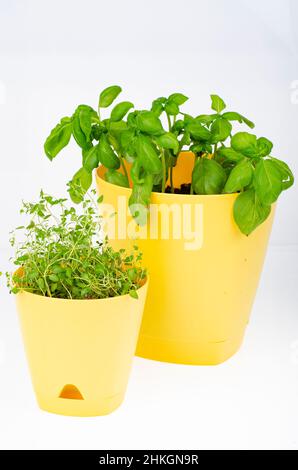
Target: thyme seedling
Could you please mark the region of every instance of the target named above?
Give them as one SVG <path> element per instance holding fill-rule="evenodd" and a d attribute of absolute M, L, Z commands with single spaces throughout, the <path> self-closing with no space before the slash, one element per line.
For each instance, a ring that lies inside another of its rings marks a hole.
<path fill-rule="evenodd" d="M 11 244 L 15 249 L 15 255 L 12 262 L 19 268 L 13 274 L 7 273 L 8 285 L 12 293 L 17 293 L 23 290 L 44 296 L 67 299 L 100 299 L 129 294 L 134 298 L 138 298 L 137 289 L 145 282 L 146 272 L 141 266 L 141 255 L 136 246 L 132 253 L 128 254 L 125 250 L 115 251 L 109 246 L 106 239 L 102 241 L 101 224 L 101 217 L 98 211 L 97 202 L 93 198 L 96 191 L 92 190 L 86 197 L 81 205 L 76 207 L 69 206 L 66 199 L 56 199 L 41 191 L 39 201 L 34 203 L 24 202 L 20 212 L 30 218 L 29 225 L 18 227 L 11 235 Z M 16 241 L 22 235 L 22 240 Z"/>

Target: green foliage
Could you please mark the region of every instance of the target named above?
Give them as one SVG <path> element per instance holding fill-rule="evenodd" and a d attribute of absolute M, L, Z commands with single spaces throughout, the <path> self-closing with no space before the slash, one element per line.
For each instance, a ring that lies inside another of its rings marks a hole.
<path fill-rule="evenodd" d="M 197 160 L 194 168 L 192 176 L 192 184 L 196 194 L 219 194 L 222 192 L 226 179 L 226 174 L 224 170 L 221 165 L 212 159 L 205 158 L 201 158 Z"/>
<path fill-rule="evenodd" d="M 60 123 L 56 125 L 47 138 L 44 145 L 44 149 L 47 156 L 51 161 L 65 146 L 67 146 L 70 140 L 72 133 L 72 119 L 68 117 L 65 117 L 61 119 Z"/>
<path fill-rule="evenodd" d="M 287 164 L 271 155 L 273 144 L 265 137 L 259 137 L 249 132 L 233 132 L 233 125 L 244 124 L 253 130 L 254 122 L 238 112 L 228 110 L 223 99 L 215 93 L 211 95 L 211 114 L 200 114 L 194 117 L 180 110 L 189 98 L 183 94 L 176 92 L 166 97 L 162 96 L 152 101 L 151 110 L 131 110 L 134 104 L 129 101 L 120 102 L 114 106 L 108 118 L 101 119 L 100 110 L 111 105 L 121 91 L 121 87 L 113 85 L 103 90 L 100 95 L 98 112 L 88 105 L 79 105 L 72 116 L 63 118 L 50 134 L 45 143 L 45 151 L 50 161 L 67 145 L 72 134 L 82 153 L 82 167 L 68 184 L 71 197 L 74 202 L 81 202 L 83 193 L 87 191 L 91 183 L 91 172 L 100 164 L 106 167 L 106 181 L 121 186 L 128 187 L 128 170 L 132 180 L 132 194 L 129 201 L 130 210 L 138 224 L 146 224 L 151 191 L 165 192 L 170 185 L 170 191 L 174 194 L 173 171 L 182 150 L 191 150 L 195 155 L 195 165 L 192 173 L 191 194 L 203 194 L 240 193 L 235 204 L 234 218 L 240 229 L 245 234 L 249 233 L 261 223 L 269 214 L 270 205 L 275 202 L 282 191 L 288 189 L 294 182 L 293 174 Z M 130 164 L 127 170 L 126 162 Z"/>
<path fill-rule="evenodd" d="M 118 171 L 111 169 L 109 169 L 105 174 L 105 180 L 113 184 L 124 187 L 129 187 L 129 182 L 126 175 L 123 174 L 118 172 Z"/>
<path fill-rule="evenodd" d="M 145 133 L 154 135 L 158 135 L 162 133 L 163 131 L 162 124 L 159 118 L 151 111 L 141 111 L 136 114 L 136 126 L 138 130 Z"/>
<path fill-rule="evenodd" d="M 211 95 L 211 108 L 218 113 L 219 113 L 224 109 L 226 108 L 226 105 L 222 98 L 221 98 L 217 95 Z"/>
<path fill-rule="evenodd" d="M 241 191 L 246 187 L 250 185 L 253 175 L 253 168 L 251 163 L 246 159 L 243 159 L 233 167 L 226 182 L 224 189 L 224 192 L 228 193 L 232 193 L 236 192 Z"/>
<path fill-rule="evenodd" d="M 271 161 L 276 165 L 280 172 L 282 181 L 282 189 L 285 190 L 292 186 L 294 182 L 294 178 L 293 174 L 288 165 L 284 162 L 276 158 L 272 157 L 271 156 Z"/>
<path fill-rule="evenodd" d="M 110 106 L 120 93 L 122 90 L 120 86 L 114 85 L 115 86 L 110 86 L 103 90 L 100 95 L 99 100 L 99 108 L 105 108 Z"/>
<path fill-rule="evenodd" d="M 222 117 L 215 120 L 213 122 L 210 129 L 211 131 L 212 137 L 212 141 L 215 143 L 224 141 L 229 137 L 232 130 L 232 126 L 230 122 L 226 119 Z"/>
<path fill-rule="evenodd" d="M 152 143 L 151 139 L 147 135 L 139 134 L 137 138 L 136 146 L 136 150 L 138 157 L 138 159 L 143 169 L 149 174 L 156 174 L 160 173 L 162 165 L 156 147 Z"/>
<path fill-rule="evenodd" d="M 271 210 L 271 206 L 263 203 L 259 198 L 255 190 L 252 188 L 240 193 L 235 202 L 234 207 L 234 218 L 242 233 L 248 235 L 269 216 Z"/>
<path fill-rule="evenodd" d="M 144 225 L 147 223 L 148 209 L 150 201 L 150 198 L 153 186 L 153 177 L 151 174 L 143 173 L 142 178 L 135 182 L 133 186 L 132 193 L 129 200 L 129 205 L 132 215 L 135 219 L 139 225 Z"/>
<path fill-rule="evenodd" d="M 179 149 L 179 143 L 176 137 L 173 133 L 169 132 L 167 132 L 162 135 L 158 137 L 157 137 L 156 141 L 159 146 L 165 149 L 169 149 L 172 150 L 175 155 L 178 153 Z"/>
<path fill-rule="evenodd" d="M 278 167 L 269 159 L 260 159 L 260 161 L 256 164 L 254 178 L 254 184 L 256 192 L 260 199 L 263 203 L 270 204 L 276 201 L 278 197 L 282 190 L 282 179 L 280 171 Z"/>
<path fill-rule="evenodd" d="M 173 102 L 179 106 L 185 103 L 188 99 L 189 98 L 180 93 L 174 93 L 170 95 L 168 99 L 168 102 Z"/>
<path fill-rule="evenodd" d="M 88 173 L 91 174 L 92 170 L 98 167 L 99 161 L 99 144 L 96 145 L 91 147 L 84 155 L 83 162 L 83 166 Z"/>
<path fill-rule="evenodd" d="M 71 198 L 73 202 L 78 203 L 82 202 L 85 194 L 88 190 L 91 185 L 92 181 L 92 175 L 82 166 L 75 174 L 72 179 L 68 184 L 69 188 L 68 190 Z"/>
<path fill-rule="evenodd" d="M 113 122 L 117 122 L 122 120 L 129 110 L 134 107 L 133 103 L 129 102 L 125 101 L 127 102 L 122 102 L 116 105 L 111 112 L 110 120 Z"/>
<path fill-rule="evenodd" d="M 106 135 L 105 133 L 101 135 L 98 146 L 98 156 L 100 163 L 104 166 L 109 169 L 118 169 L 120 166 L 120 161 L 118 157 L 108 139 L 107 134 Z"/>
<path fill-rule="evenodd" d="M 8 285 L 12 293 L 17 293 L 23 290 L 36 294 L 51 297 L 67 299 L 101 299 L 128 294 L 137 299 L 137 290 L 146 278 L 146 272 L 141 266 L 141 256 L 136 247 L 133 252 L 128 254 L 123 250 L 116 252 L 105 242 L 101 242 L 101 219 L 98 211 L 97 202 L 90 197 L 85 198 L 81 210 L 68 206 L 65 199 L 55 199 L 41 191 L 39 201 L 35 203 L 24 203 L 21 212 L 30 218 L 29 224 L 25 227 L 19 227 L 11 238 L 11 243 L 15 248 L 15 255 L 13 261 L 18 268 L 14 274 L 7 273 Z M 16 234 L 22 231 L 22 241 L 16 245 Z"/>
<path fill-rule="evenodd" d="M 237 152 L 241 153 L 246 156 L 248 157 L 252 157 L 256 155 L 257 153 L 257 139 L 255 135 L 245 132 L 237 132 L 231 139 L 231 147 Z"/>

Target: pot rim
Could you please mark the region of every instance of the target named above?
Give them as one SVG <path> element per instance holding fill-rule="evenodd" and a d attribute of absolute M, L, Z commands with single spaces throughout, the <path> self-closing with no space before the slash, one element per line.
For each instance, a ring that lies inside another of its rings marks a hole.
<path fill-rule="evenodd" d="M 216 199 L 214 198 L 228 199 L 232 199 L 240 193 L 228 193 L 220 194 L 200 195 L 196 194 L 190 195 L 191 194 L 164 193 L 152 191 L 151 194 L 155 196 L 166 198 L 171 198 L 174 196 L 177 198 L 185 199 L 186 198 L 194 200 L 194 199 L 205 198 Z M 99 171 L 102 167 L 100 166 L 95 169 L 96 175 L 96 179 L 103 181 L 107 185 L 112 187 L 121 188 L 121 191 L 124 191 L 129 196 L 133 188 L 128 188 L 123 186 L 119 186 L 109 182 L 104 179 L 99 173 Z"/>
<path fill-rule="evenodd" d="M 74 302 L 78 303 L 81 302 L 85 303 L 96 302 L 111 301 L 115 299 L 121 299 L 128 298 L 137 301 L 140 299 L 132 299 L 132 297 L 128 294 L 122 295 L 118 295 L 113 297 L 109 297 L 100 299 L 70 299 L 54 297 L 43 296 L 43 295 L 32 293 L 25 290 L 22 290 L 16 294 L 16 298 L 17 297 L 21 295 L 27 295 L 31 297 L 37 297 L 45 300 L 46 301 L 55 301 Z M 137 292 L 144 290 L 147 288 L 149 281 L 149 275 L 147 275 L 145 281 L 137 290 Z"/>

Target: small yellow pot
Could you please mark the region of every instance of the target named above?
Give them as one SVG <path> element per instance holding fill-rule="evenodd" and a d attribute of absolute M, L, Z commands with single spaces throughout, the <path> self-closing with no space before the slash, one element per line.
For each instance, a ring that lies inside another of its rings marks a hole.
<path fill-rule="evenodd" d="M 109 414 L 118 407 L 123 401 L 139 332 L 147 288 L 148 281 L 138 291 L 139 299 L 134 299 L 127 295 L 95 300 L 71 300 L 50 298 L 25 292 L 17 293 L 16 298 L 22 333 L 34 388 L 40 408 L 50 412 L 72 416 L 95 416 Z"/>
<path fill-rule="evenodd" d="M 168 362 L 207 365 L 222 363 L 236 352 L 240 347 L 249 318 L 263 263 L 273 220 L 274 207 L 269 218 L 248 237 L 242 234 L 233 219 L 233 204 L 238 194 L 208 195 L 191 195 L 152 193 L 151 204 L 160 207 L 176 208 L 183 220 L 184 214 L 193 214 L 197 223 L 192 227 L 196 235 L 196 243 L 191 243 L 187 233 L 175 231 L 172 218 L 162 226 L 161 214 L 153 222 L 151 217 L 145 231 L 141 228 L 137 242 L 143 254 L 143 260 L 150 274 L 151 281 L 137 348 L 137 356 Z M 98 191 L 104 196 L 103 203 L 110 205 L 110 211 L 117 214 L 111 219 L 116 225 L 107 231 L 110 243 L 117 249 L 121 246 L 129 249 L 132 244 L 136 244 L 137 230 L 133 230 L 135 223 L 126 213 L 131 189 L 110 184 L 104 180 L 104 168 L 98 168 L 96 176 Z M 174 183 L 178 185 L 189 182 L 193 165 L 193 154 L 185 152 L 180 157 L 174 172 Z M 165 229 L 167 225 L 169 229 L 167 234 Z"/>

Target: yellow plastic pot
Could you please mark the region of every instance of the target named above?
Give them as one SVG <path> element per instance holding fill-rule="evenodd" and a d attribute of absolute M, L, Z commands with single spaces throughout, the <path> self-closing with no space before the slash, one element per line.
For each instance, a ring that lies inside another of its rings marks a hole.
<path fill-rule="evenodd" d="M 138 290 L 139 299 L 134 299 L 127 295 L 95 300 L 72 300 L 49 298 L 25 292 L 18 293 L 16 297 L 20 323 L 33 384 L 39 406 L 43 410 L 64 415 L 79 416 L 95 416 L 109 414 L 118 407 L 123 401 L 139 332 L 148 282 Z"/>
<path fill-rule="evenodd" d="M 214 195 L 184 195 L 152 193 L 151 204 L 174 205 L 179 208 L 188 206 L 191 213 L 197 211 L 198 220 L 197 235 L 198 242 L 196 249 L 188 249 L 188 239 L 173 232 L 170 218 L 168 239 L 161 238 L 160 217 L 153 220 L 156 227 L 152 227 L 152 218 L 147 225 L 147 238 L 138 239 L 137 243 L 143 253 L 144 264 L 148 268 L 151 280 L 137 348 L 137 355 L 146 358 L 169 362 L 204 365 L 220 364 L 234 354 L 240 347 L 249 318 L 265 255 L 272 224 L 274 208 L 269 218 L 248 237 L 242 234 L 233 220 L 233 204 L 238 194 Z M 123 246 L 127 248 L 136 243 L 136 234 L 132 229 L 134 223 L 128 215 L 124 217 L 131 189 L 110 184 L 104 180 L 104 168 L 98 168 L 96 176 L 98 191 L 104 196 L 103 203 L 110 205 L 111 212 L 116 212 L 115 217 L 108 219 L 115 221 L 115 230 L 109 229 L 108 234 L 112 245 L 116 248 Z M 190 181 L 191 170 L 193 166 L 193 154 L 185 152 L 180 157 L 174 172 L 174 183 L 178 185 Z M 142 228 L 139 236 L 145 236 Z"/>

